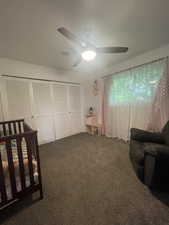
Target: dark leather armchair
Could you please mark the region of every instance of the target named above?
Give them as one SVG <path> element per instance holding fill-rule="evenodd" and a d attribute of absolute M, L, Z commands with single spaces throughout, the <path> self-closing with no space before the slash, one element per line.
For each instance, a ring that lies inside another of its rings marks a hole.
<path fill-rule="evenodd" d="M 159 188 L 163 188 L 161 189 L 168 188 L 169 191 L 169 120 L 164 127 L 161 133 L 155 133 L 142 130 L 134 128 L 131 128 L 130 147 L 130 158 L 134 169 L 136 173 L 136 174 L 141 181 L 150 187 Z"/>

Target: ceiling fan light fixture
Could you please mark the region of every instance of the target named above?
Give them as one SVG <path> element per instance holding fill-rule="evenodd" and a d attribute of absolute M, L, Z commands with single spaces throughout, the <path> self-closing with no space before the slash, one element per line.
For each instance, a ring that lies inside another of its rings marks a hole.
<path fill-rule="evenodd" d="M 81 53 L 82 58 L 86 61 L 90 61 L 94 60 L 96 56 L 96 52 L 92 50 L 86 50 Z"/>

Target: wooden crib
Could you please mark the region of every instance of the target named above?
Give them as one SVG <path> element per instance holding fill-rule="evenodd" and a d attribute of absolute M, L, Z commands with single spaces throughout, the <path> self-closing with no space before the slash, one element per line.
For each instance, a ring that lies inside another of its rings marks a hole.
<path fill-rule="evenodd" d="M 40 163 L 37 136 L 37 131 L 32 130 L 24 121 L 24 118 L 19 120 L 7 121 L 0 122 L 0 212 L 9 205 L 13 204 L 22 199 L 26 196 L 35 192 L 38 191 L 40 192 L 40 198 L 43 198 Z"/>

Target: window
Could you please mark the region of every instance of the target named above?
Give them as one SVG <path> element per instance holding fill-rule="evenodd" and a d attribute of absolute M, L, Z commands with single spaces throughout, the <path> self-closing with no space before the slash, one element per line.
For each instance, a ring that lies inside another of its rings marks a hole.
<path fill-rule="evenodd" d="M 156 89 L 164 71 L 165 63 L 162 61 L 158 61 L 160 62 L 157 62 L 146 65 L 126 71 L 119 74 L 113 76 L 112 78 L 112 82 L 110 94 L 110 103 L 113 104 L 123 103 L 138 102 L 147 102 L 152 101 L 153 98 L 155 94 Z"/>

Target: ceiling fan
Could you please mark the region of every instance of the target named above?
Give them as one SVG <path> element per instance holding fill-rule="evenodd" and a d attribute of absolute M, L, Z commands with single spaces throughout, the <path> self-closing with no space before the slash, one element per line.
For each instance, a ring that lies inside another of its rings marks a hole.
<path fill-rule="evenodd" d="M 67 29 L 64 27 L 60 27 L 56 30 L 60 33 L 66 38 L 78 46 L 79 51 L 72 49 L 72 52 L 68 52 L 64 51 L 63 54 L 65 55 L 69 55 L 76 54 L 77 56 L 77 60 L 74 64 L 73 67 L 79 65 L 83 58 L 85 61 L 89 61 L 94 60 L 97 54 L 109 54 L 120 53 L 124 53 L 128 51 L 128 47 L 96 47 L 92 44 L 79 38 Z"/>

